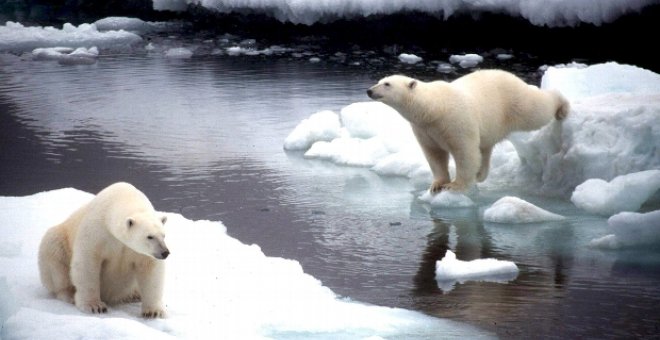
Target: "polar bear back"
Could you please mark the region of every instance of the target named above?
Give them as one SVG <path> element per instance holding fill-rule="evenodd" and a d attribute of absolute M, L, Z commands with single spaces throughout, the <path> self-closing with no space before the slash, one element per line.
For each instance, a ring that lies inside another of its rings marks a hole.
<path fill-rule="evenodd" d="M 468 98 L 470 114 L 475 116 L 479 124 L 482 145 L 493 145 L 498 141 L 504 138 L 512 131 L 527 131 L 536 129 L 545 124 L 555 115 L 560 99 L 557 93 L 549 91 L 542 90 L 535 86 L 529 85 L 511 73 L 499 70 L 480 70 L 457 79 L 449 84 Z"/>

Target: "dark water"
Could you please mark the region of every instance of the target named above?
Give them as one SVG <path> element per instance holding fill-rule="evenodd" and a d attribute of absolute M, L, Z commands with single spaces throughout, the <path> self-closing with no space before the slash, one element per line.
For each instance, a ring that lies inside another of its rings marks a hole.
<path fill-rule="evenodd" d="M 360 301 L 417 310 L 440 317 L 468 322 L 507 338 L 654 338 L 660 336 L 660 253 L 652 249 L 623 252 L 601 252 L 584 247 L 590 239 L 603 235 L 606 219 L 581 214 L 566 198 L 547 198 L 503 191 L 480 193 L 477 209 L 429 211 L 415 199 L 417 190 L 405 179 L 380 177 L 367 169 L 337 167 L 326 162 L 306 160 L 299 154 L 283 152 L 283 139 L 301 120 L 318 111 L 328 109 L 337 111 L 349 103 L 366 100 L 364 90 L 375 81 L 374 77 L 349 68 L 281 59 L 214 57 L 170 60 L 155 56 L 105 56 L 94 65 L 70 66 L 3 57 L 0 69 L 0 196 L 19 196 L 68 186 L 95 193 L 116 180 L 130 181 L 145 192 L 159 210 L 178 212 L 190 219 L 222 220 L 231 235 L 246 243 L 257 243 L 267 255 L 299 260 L 304 269 L 338 294 Z M 522 272 L 512 283 L 467 282 L 443 292 L 434 279 L 435 262 L 451 247 L 462 260 L 492 257 L 516 262 Z M 517 196 L 568 217 L 566 221 L 518 226 L 483 223 L 479 217 L 485 207 L 505 194 Z M 534 74 L 519 74 L 529 79 Z"/>

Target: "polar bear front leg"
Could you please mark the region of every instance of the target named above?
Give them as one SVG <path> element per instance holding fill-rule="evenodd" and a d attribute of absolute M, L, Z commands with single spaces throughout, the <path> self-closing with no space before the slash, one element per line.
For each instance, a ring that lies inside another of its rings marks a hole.
<path fill-rule="evenodd" d="M 456 176 L 455 180 L 442 186 L 442 190 L 461 191 L 465 191 L 474 183 L 481 164 L 481 153 L 477 143 L 467 140 L 465 141 L 450 145 L 452 149 L 451 152 L 456 164 Z"/>
<path fill-rule="evenodd" d="M 74 253 L 72 261 L 71 272 L 71 278 L 76 290 L 74 300 L 76 307 L 82 311 L 90 313 L 107 313 L 107 305 L 101 300 L 100 295 L 101 284 L 100 280 L 101 272 L 102 260 L 95 257 L 85 258 L 78 256 Z"/>
<path fill-rule="evenodd" d="M 436 193 L 442 190 L 442 186 L 450 182 L 450 177 L 448 169 L 449 153 L 443 149 L 427 134 L 420 129 L 413 125 L 413 131 L 428 163 L 431 169 L 433 177 L 433 182 L 428 190 L 432 193 Z"/>
<path fill-rule="evenodd" d="M 481 165 L 479 170 L 477 173 L 477 181 L 480 182 L 484 182 L 487 177 L 489 172 L 490 160 L 492 152 L 493 146 L 489 146 L 491 147 L 487 147 L 481 148 Z"/>
<path fill-rule="evenodd" d="M 147 266 L 146 268 L 139 268 L 137 275 L 138 286 L 140 291 L 140 295 L 142 300 L 142 316 L 146 318 L 163 318 L 167 315 L 162 300 L 164 282 L 165 266 L 163 260 L 159 260 L 151 266 Z"/>

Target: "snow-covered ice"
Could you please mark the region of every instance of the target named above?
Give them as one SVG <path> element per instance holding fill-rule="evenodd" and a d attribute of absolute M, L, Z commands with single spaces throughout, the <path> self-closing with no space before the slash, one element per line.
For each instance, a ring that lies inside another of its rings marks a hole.
<path fill-rule="evenodd" d="M 418 197 L 418 199 L 429 204 L 431 207 L 438 208 L 467 208 L 475 206 L 474 202 L 471 198 L 464 194 L 450 191 L 442 191 L 436 194 L 431 194 L 427 189 L 422 195 Z"/>
<path fill-rule="evenodd" d="M 563 0 L 546 1 L 500 0 L 479 1 L 467 0 L 411 0 L 389 1 L 355 0 L 315 1 L 280 0 L 206 0 L 201 2 L 189 0 L 153 0 L 154 9 L 184 11 L 188 3 L 199 3 L 204 7 L 222 12 L 260 12 L 274 17 L 279 20 L 311 25 L 317 22 L 324 22 L 342 18 L 363 17 L 409 11 L 417 11 L 442 16 L 446 19 L 456 14 L 485 12 L 498 13 L 505 13 L 511 16 L 520 16 L 538 26 L 574 26 L 583 22 L 598 25 L 611 22 L 623 15 L 638 12 L 648 5 L 655 3 L 655 0 L 591 0 L 585 1 Z"/>
<path fill-rule="evenodd" d="M 612 215 L 624 211 L 636 211 L 652 196 L 660 189 L 660 170 L 649 170 L 618 176 L 608 182 L 601 179 L 590 179 L 579 185 L 575 189 L 571 197 L 571 201 L 578 207 L 591 213 L 603 215 Z"/>
<path fill-rule="evenodd" d="M 486 259 L 478 259 L 470 261 L 462 261 L 457 259 L 455 253 L 450 250 L 447 250 L 444 258 L 436 262 L 436 280 L 439 286 L 445 293 L 451 291 L 456 283 L 463 283 L 469 281 L 482 281 L 504 283 L 514 280 L 518 276 L 519 270 L 517 266 L 514 262 L 494 259 L 490 258 Z"/>
<path fill-rule="evenodd" d="M 412 54 L 401 53 L 398 57 L 399 61 L 406 64 L 416 64 L 421 61 L 424 60 L 420 57 L 416 55 Z"/>
<path fill-rule="evenodd" d="M 660 241 L 660 210 L 656 210 L 648 213 L 622 212 L 611 217 L 607 221 L 608 225 L 607 232 L 611 233 L 602 237 L 591 240 L 589 244 L 591 247 L 605 249 L 637 248 L 643 246 L 657 245 Z"/>
<path fill-rule="evenodd" d="M 54 47 L 63 47 L 74 48 L 83 47 L 88 48 L 94 46 L 101 49 L 106 48 L 124 48 L 138 42 L 142 41 L 141 37 L 133 33 L 121 30 L 116 30 L 100 32 L 94 24 L 82 24 L 77 26 L 67 23 L 60 29 L 52 27 L 30 26 L 25 26 L 19 23 L 8 22 L 4 25 L 0 26 L 0 51 L 19 52 L 31 51 L 37 48 Z"/>
<path fill-rule="evenodd" d="M 483 57 L 477 54 L 467 54 L 463 55 L 450 55 L 449 62 L 453 64 L 458 64 L 462 68 L 469 68 L 474 67 L 484 61 Z"/>
<path fill-rule="evenodd" d="M 164 298 L 168 311 L 167 319 L 147 320 L 141 318 L 139 303 L 111 306 L 109 312 L 101 316 L 82 313 L 72 305 L 55 299 L 41 286 L 37 264 L 37 255 L 40 239 L 48 228 L 64 219 L 79 206 L 92 199 L 94 195 L 73 189 L 60 189 L 23 197 L 0 197 L 0 289 L 0 337 L 5 340 L 54 338 L 58 339 L 103 338 L 125 339 L 250 338 L 363 338 L 373 336 L 387 338 L 430 337 L 439 334 L 449 338 L 460 337 L 478 338 L 489 336 L 465 324 L 430 317 L 413 311 L 368 305 L 340 298 L 315 278 L 305 273 L 297 261 L 265 256 L 257 245 L 246 245 L 227 235 L 225 226 L 220 222 L 188 220 L 177 214 L 168 214 L 167 233 L 168 245 L 172 253 L 168 258 Z"/>
<path fill-rule="evenodd" d="M 494 203 L 484 211 L 483 221 L 499 223 L 532 223 L 539 222 L 564 220 L 563 216 L 550 212 L 517 197 L 505 196 Z"/>
<path fill-rule="evenodd" d="M 541 191 L 569 194 L 579 184 L 589 179 L 598 178 L 609 181 L 617 176 L 647 170 L 660 169 L 660 75 L 638 67 L 611 62 L 582 68 L 566 67 L 559 68 L 549 67 L 542 79 L 542 88 L 558 90 L 570 100 L 571 113 L 561 124 L 553 123 L 538 131 L 525 134 L 512 134 L 509 138 L 517 149 L 525 172 L 541 182 Z"/>

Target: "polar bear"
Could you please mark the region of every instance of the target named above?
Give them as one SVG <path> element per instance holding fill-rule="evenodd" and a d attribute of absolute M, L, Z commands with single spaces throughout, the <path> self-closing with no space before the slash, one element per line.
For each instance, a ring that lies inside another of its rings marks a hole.
<path fill-rule="evenodd" d="M 88 203 L 77 210 L 62 223 L 49 229 L 41 240 L 38 258 L 41 281 L 45 287 L 59 299 L 75 304 L 82 311 L 94 313 L 105 313 L 108 309 L 106 303 L 112 304 L 142 300 L 142 316 L 147 318 L 164 317 L 165 313 L 162 298 L 164 275 L 164 259 L 168 257 L 169 251 L 164 241 L 165 234 L 163 227 L 167 217 L 156 212 L 147 197 L 130 183 L 115 183 L 102 190 Z"/>
<path fill-rule="evenodd" d="M 394 75 L 382 79 L 367 91 L 368 97 L 382 102 L 394 108 L 409 122 L 429 164 L 435 179 L 429 189 L 433 194 L 443 190 L 464 191 L 477 181 L 484 181 L 488 174 L 492 147 L 513 131 L 528 131 L 537 129 L 547 124 L 554 118 L 560 121 L 567 116 L 569 109 L 568 101 L 558 92 L 542 90 L 535 86 L 529 85 L 511 73 L 499 70 L 480 70 L 459 78 L 451 82 L 440 81 L 426 82 L 400 75 Z M 448 170 L 448 157 L 450 153 L 456 162 L 456 178 L 451 182 Z"/>

